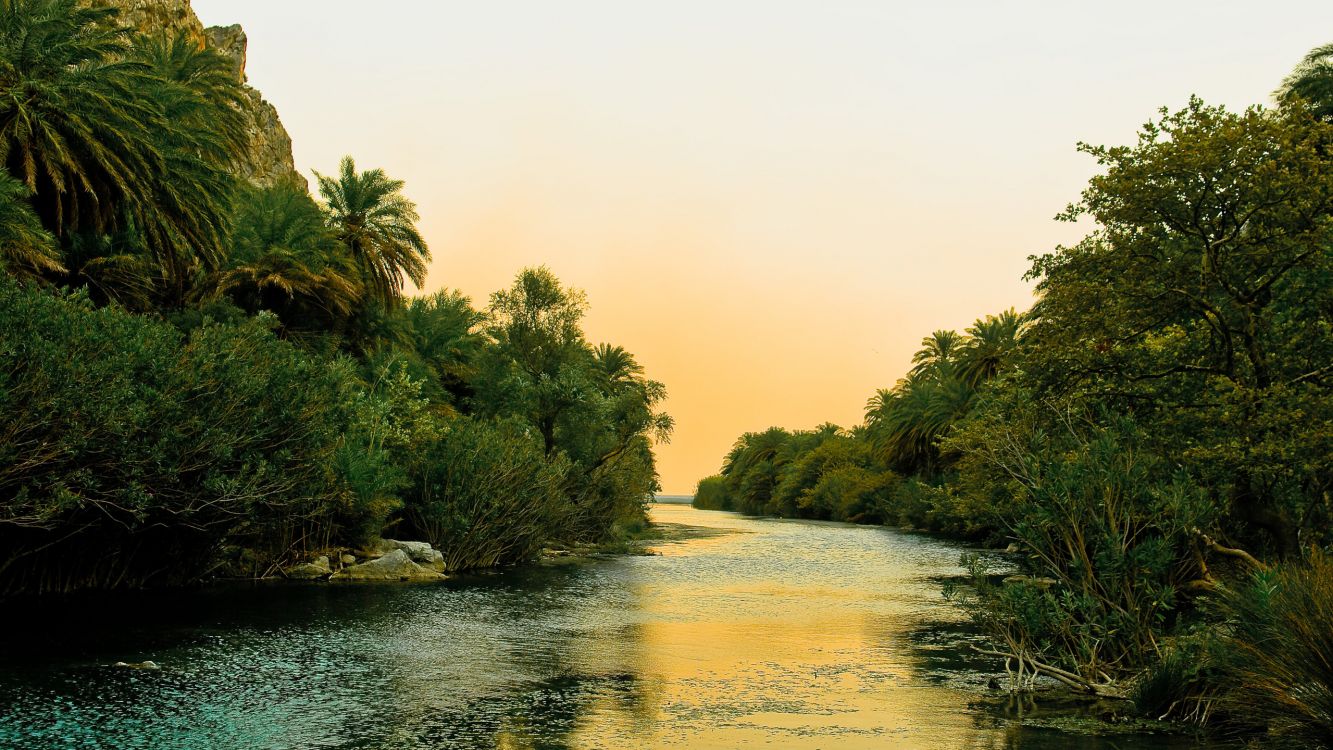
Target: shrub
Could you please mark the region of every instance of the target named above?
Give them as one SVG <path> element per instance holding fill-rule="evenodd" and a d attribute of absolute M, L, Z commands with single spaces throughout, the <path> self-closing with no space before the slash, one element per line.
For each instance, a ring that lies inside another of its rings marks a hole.
<path fill-rule="evenodd" d="M 1273 738 L 1297 747 L 1333 747 L 1333 556 L 1316 550 L 1306 563 L 1288 565 L 1256 574 L 1251 582 L 1225 598 L 1231 630 L 1226 651 L 1229 667 L 1229 702 L 1238 716 L 1251 717 L 1267 725 Z"/>
<path fill-rule="evenodd" d="M 541 440 L 518 421 L 490 421 L 460 417 L 449 423 L 438 438 L 424 448 L 419 458 L 419 471 L 406 495 L 404 514 L 409 527 L 443 552 L 447 569 L 458 570 L 489 567 L 524 561 L 537 555 L 552 527 L 559 527 L 566 503 L 564 491 L 568 463 L 562 460 L 546 461 Z"/>
<path fill-rule="evenodd" d="M 83 294 L 55 295 L 2 280 L 0 288 L 0 456 L 0 594 L 190 582 L 210 569 L 223 545 L 240 544 L 276 557 L 325 533 L 333 509 L 348 503 L 345 487 L 330 464 L 347 424 L 346 400 L 356 378 L 347 362 L 313 359 L 274 337 L 259 320 L 236 326 L 205 323 L 184 336 L 166 322 L 107 308 L 95 309 Z"/>

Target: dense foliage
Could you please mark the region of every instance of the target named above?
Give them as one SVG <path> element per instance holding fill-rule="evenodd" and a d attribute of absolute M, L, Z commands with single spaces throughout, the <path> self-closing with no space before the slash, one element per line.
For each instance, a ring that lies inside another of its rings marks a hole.
<path fill-rule="evenodd" d="M 651 441 L 667 439 L 672 422 L 657 409 L 666 395 L 623 348 L 586 342 L 581 329 L 584 299 L 545 269 L 525 270 L 482 311 L 455 291 L 408 299 L 404 284 L 423 285 L 430 256 L 402 182 L 345 158 L 334 176 L 318 175 L 319 201 L 295 185 L 243 185 L 231 173 L 246 140 L 241 83 L 232 62 L 183 38 L 138 36 L 117 24 L 115 13 L 66 0 L 0 0 L 0 269 L 0 492 L 0 595 L 183 583 L 217 572 L 260 576 L 311 553 L 359 546 L 382 534 L 415 534 L 441 547 L 453 570 L 528 561 L 547 543 L 599 543 L 644 520 L 643 505 L 657 487 Z"/>
<path fill-rule="evenodd" d="M 723 464 L 722 474 L 700 482 L 697 505 L 745 512 L 892 523 L 987 537 L 1019 551 L 1004 563 L 1009 576 L 992 575 L 995 557 L 969 556 L 975 617 L 1020 676 L 1042 674 L 1089 694 L 1130 697 L 1150 717 L 1267 725 L 1278 735 L 1310 743 L 1329 742 L 1329 565 L 1326 551 L 1333 542 L 1333 128 L 1327 46 L 1314 51 L 1278 90 L 1279 108 L 1233 112 L 1195 100 L 1146 124 L 1133 146 L 1079 146 L 1103 168 L 1060 219 L 1091 219 L 1096 228 L 1080 243 L 1031 260 L 1039 300 L 1028 313 L 987 317 L 964 334 L 941 330 L 925 339 L 907 377 L 870 399 L 866 423 L 849 433 L 830 427 L 795 433 L 777 429 L 742 436 Z"/>

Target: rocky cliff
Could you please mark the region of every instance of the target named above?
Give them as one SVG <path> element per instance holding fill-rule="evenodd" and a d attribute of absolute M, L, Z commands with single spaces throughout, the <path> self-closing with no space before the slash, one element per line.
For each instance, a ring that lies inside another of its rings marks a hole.
<path fill-rule="evenodd" d="M 240 81 L 246 82 L 245 68 L 247 45 L 246 35 L 239 25 L 205 28 L 195 14 L 188 0 L 87 0 L 91 5 L 115 7 L 120 10 L 120 22 L 146 33 L 185 33 L 199 44 L 219 51 L 234 61 L 236 75 Z M 260 92 L 247 85 L 245 88 L 250 142 L 238 165 L 239 175 L 262 187 L 286 182 L 308 188 L 307 180 L 294 168 L 291 139 L 272 104 L 264 100 Z"/>

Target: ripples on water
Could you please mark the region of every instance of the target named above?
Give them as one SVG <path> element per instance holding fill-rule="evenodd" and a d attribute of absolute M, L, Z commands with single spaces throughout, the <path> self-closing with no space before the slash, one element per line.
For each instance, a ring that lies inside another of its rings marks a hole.
<path fill-rule="evenodd" d="M 957 546 L 883 529 L 793 521 L 760 520 L 660 504 L 652 513 L 660 521 L 724 528 L 728 533 L 661 545 L 659 556 L 572 562 L 427 586 L 266 586 L 117 598 L 114 607 L 91 605 L 64 611 L 55 627 L 25 628 L 23 608 L 1 613 L 10 630 L 0 648 L 0 747 L 29 748 L 735 748 L 956 748 L 1157 747 L 1162 740 L 1123 738 L 1114 743 L 1022 729 L 981 704 L 987 667 L 953 645 L 966 631 L 961 612 L 941 599 L 940 580 L 960 574 Z M 111 662 L 159 662 L 161 671 L 116 669 Z"/>

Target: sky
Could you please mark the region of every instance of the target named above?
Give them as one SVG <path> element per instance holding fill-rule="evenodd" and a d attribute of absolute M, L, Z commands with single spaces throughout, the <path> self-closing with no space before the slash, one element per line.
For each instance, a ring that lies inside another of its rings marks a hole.
<path fill-rule="evenodd" d="M 433 256 L 424 290 L 460 289 L 481 308 L 525 266 L 547 265 L 568 285 L 586 290 L 591 307 L 584 325 L 590 341 L 623 345 L 667 388 L 675 435 L 657 451 L 664 494 L 689 494 L 744 431 L 860 424 L 866 399 L 902 376 L 922 338 L 941 327 L 961 330 L 983 315 L 1032 304 L 1027 257 L 1078 241 L 1090 227 L 1053 221 L 1096 171 L 1075 143 L 1127 144 L 1160 107 L 1183 108 L 1191 94 L 1237 109 L 1262 102 L 1306 52 L 1333 39 L 1333 3 L 1320 2 L 784 2 L 569 0 L 550 2 L 402 0 L 193 0 L 205 25 L 241 24 L 249 35 L 248 78 L 277 108 L 292 138 L 297 169 L 332 173 L 344 154 L 405 181 Z"/>

